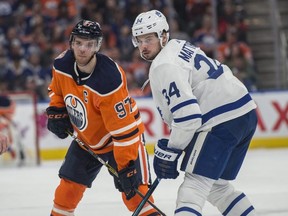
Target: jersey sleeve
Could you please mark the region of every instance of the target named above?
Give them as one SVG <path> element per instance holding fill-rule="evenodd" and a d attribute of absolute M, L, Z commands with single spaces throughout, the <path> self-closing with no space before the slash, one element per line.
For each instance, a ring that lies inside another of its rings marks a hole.
<path fill-rule="evenodd" d="M 171 131 L 168 146 L 172 148 L 183 149 L 188 145 L 194 135 L 195 131 L 201 126 L 201 111 L 199 105 L 195 96 L 194 96 L 188 81 L 190 77 L 188 72 L 175 65 L 171 64 L 162 64 L 155 68 L 153 72 L 153 78 L 149 80 L 151 80 L 151 84 L 153 95 L 154 100 L 157 107 L 161 114 L 166 116 L 163 118 L 170 119 L 167 121 Z"/>
<path fill-rule="evenodd" d="M 59 82 L 59 78 L 57 73 L 56 72 L 56 71 L 54 67 L 52 70 L 52 78 L 50 83 L 48 87 L 48 95 L 50 99 L 50 101 L 49 106 L 64 107 L 65 105 L 62 94 L 60 86 L 62 84 Z"/>

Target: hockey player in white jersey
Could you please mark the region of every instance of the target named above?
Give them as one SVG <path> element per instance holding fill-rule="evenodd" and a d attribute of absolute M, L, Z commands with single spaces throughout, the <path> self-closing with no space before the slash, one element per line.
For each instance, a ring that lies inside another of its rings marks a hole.
<path fill-rule="evenodd" d="M 206 200 L 218 208 L 223 215 L 236 216 L 256 215 L 254 208 L 244 193 L 235 190 L 229 181 L 235 179 L 244 159 L 257 124 L 256 105 L 243 84 L 235 77 L 227 66 L 206 56 L 202 50 L 186 41 L 174 39 L 169 40 L 169 27 L 165 17 L 160 11 L 152 10 L 138 15 L 132 27 L 133 43 L 139 50 L 142 58 L 151 62 L 149 73 L 150 86 L 152 91 L 153 99 L 162 118 L 167 124 L 171 131 L 169 139 L 160 139 L 155 147 L 155 152 L 153 164 L 155 172 L 158 178 L 176 179 L 179 174 L 177 170 L 177 162 L 181 154 L 185 151 L 180 169 L 185 172 L 184 180 L 178 190 L 175 212 L 175 216 L 202 215 L 202 210 Z"/>

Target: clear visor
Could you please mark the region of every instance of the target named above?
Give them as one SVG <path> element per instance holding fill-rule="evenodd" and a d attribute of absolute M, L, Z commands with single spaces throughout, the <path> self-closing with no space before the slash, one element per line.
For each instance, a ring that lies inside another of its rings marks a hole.
<path fill-rule="evenodd" d="M 97 39 L 93 39 L 82 37 L 76 36 L 76 37 L 74 36 L 72 41 L 72 45 L 74 49 L 85 49 L 85 50 L 98 52 L 101 46 L 102 41 L 102 37 L 98 37 Z M 77 38 L 81 38 L 82 40 L 77 39 Z M 83 40 L 84 39 L 86 40 Z"/>
<path fill-rule="evenodd" d="M 137 47 L 141 45 L 150 45 L 154 43 L 155 41 L 155 40 L 159 39 L 160 40 L 160 44 L 162 48 L 163 47 L 162 40 L 163 40 L 162 35 L 160 35 L 155 32 L 153 36 L 151 33 L 151 35 L 146 37 L 146 38 L 141 39 L 141 40 L 135 36 L 132 37 L 132 42 L 135 48 L 136 47 Z M 167 40 L 168 42 L 169 38 L 169 34 L 170 33 L 166 32 Z"/>

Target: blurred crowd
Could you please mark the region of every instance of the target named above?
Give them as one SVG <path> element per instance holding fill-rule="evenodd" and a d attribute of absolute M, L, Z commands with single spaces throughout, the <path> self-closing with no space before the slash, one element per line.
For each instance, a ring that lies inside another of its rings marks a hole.
<path fill-rule="evenodd" d="M 51 68 L 55 57 L 69 47 L 69 36 L 72 29 L 80 19 L 94 20 L 101 24 L 104 36 L 100 52 L 104 53 L 112 58 L 122 66 L 126 72 L 129 90 L 133 96 L 151 96 L 149 86 L 141 90 L 143 83 L 147 80 L 149 63 L 141 58 L 138 50 L 134 48 L 131 39 L 131 27 L 136 16 L 141 12 L 153 9 L 157 9 L 163 12 L 169 20 L 171 38 L 185 39 L 202 48 L 207 54 L 230 66 L 234 74 L 245 84 L 249 91 L 257 90 L 256 68 L 254 64 L 252 52 L 247 40 L 247 26 L 245 22 L 245 11 L 240 0 L 218 0 L 216 4 L 217 20 L 213 15 L 213 6 L 210 0 L 1 0 L 0 5 L 0 92 L 11 91 L 32 91 L 36 93 L 39 100 L 47 100 L 47 86 L 51 79 Z M 216 30 L 213 26 L 217 26 Z"/>

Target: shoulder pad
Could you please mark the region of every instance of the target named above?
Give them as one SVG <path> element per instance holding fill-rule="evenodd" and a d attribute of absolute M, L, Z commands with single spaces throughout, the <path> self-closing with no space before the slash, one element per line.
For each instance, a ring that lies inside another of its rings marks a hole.
<path fill-rule="evenodd" d="M 100 94 L 106 94 L 111 93 L 115 90 L 117 89 L 123 84 L 122 79 L 122 75 L 120 70 L 115 62 L 107 56 L 97 53 L 97 64 L 94 72 L 90 78 L 85 84 L 87 85 L 96 91 Z"/>
<path fill-rule="evenodd" d="M 72 74 L 71 73 L 74 69 L 74 60 L 75 62 L 74 56 L 71 50 L 67 50 L 63 52 L 62 52 L 59 56 L 55 58 L 54 63 L 54 65 L 55 69 L 68 74 Z"/>

